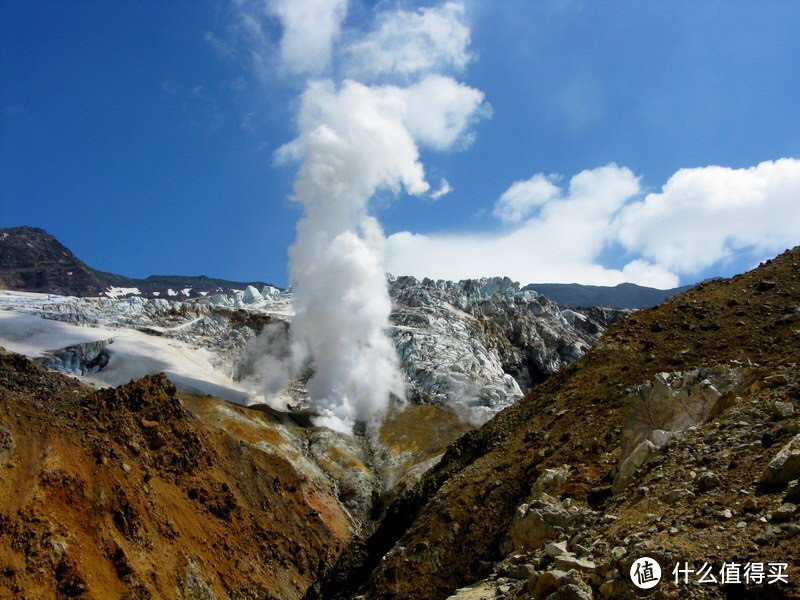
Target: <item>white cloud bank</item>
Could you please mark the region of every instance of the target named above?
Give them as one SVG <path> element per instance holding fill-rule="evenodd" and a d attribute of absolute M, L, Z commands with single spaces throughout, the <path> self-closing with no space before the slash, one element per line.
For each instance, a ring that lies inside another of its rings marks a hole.
<path fill-rule="evenodd" d="M 419 234 L 400 232 L 388 237 L 387 267 L 392 273 L 453 279 L 503 274 L 522 282 L 576 282 L 609 286 L 626 281 L 662 288 L 677 286 L 682 276 L 689 278 L 718 263 L 744 256 L 758 259 L 800 243 L 800 159 L 786 158 L 739 170 L 716 166 L 680 170 L 671 177 L 660 191 L 643 196 L 639 180 L 630 170 L 613 164 L 579 173 L 571 179 L 566 189 L 558 186 L 556 176 L 537 174 L 528 180 L 514 183 L 496 202 L 493 215 L 513 228 L 489 234 Z M 629 253 L 629 261 L 620 270 L 601 265 L 603 252 L 617 244 Z"/>
<path fill-rule="evenodd" d="M 680 170 L 669 179 L 660 192 L 647 195 L 644 200 L 626 206 L 614 223 L 617 239 L 630 251 L 639 253 L 646 259 L 678 273 L 692 274 L 743 251 L 751 251 L 761 257 L 800 243 L 800 159 L 785 158 L 780 160 L 763 162 L 751 168 L 733 169 L 716 166 Z"/>

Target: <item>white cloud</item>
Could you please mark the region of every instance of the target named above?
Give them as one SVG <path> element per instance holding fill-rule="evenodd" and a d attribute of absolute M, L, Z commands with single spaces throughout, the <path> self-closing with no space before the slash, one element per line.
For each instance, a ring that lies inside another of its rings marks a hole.
<path fill-rule="evenodd" d="M 626 202 L 639 193 L 638 179 L 629 169 L 614 164 L 581 172 L 571 179 L 567 190 L 559 190 L 541 205 L 537 214 L 513 230 L 489 234 L 471 234 L 423 235 L 401 232 L 388 237 L 387 270 L 396 274 L 408 274 L 446 279 L 456 279 L 500 275 L 507 275 L 523 283 L 548 281 L 599 284 L 620 283 L 628 279 L 621 270 L 608 269 L 597 263 L 596 258 L 604 248 L 609 233 L 608 225 L 614 215 Z M 676 282 L 675 276 L 651 272 L 648 277 L 639 279 L 649 284 L 669 287 Z M 539 175 L 541 179 L 548 181 L 547 176 Z"/>
<path fill-rule="evenodd" d="M 378 23 L 375 30 L 352 42 L 345 49 L 345 71 L 350 76 L 365 80 L 373 79 L 385 75 L 398 75 L 404 77 L 427 73 L 453 70 L 461 71 L 472 58 L 468 50 L 470 40 L 470 30 L 464 23 L 465 11 L 463 4 L 449 1 L 441 6 L 424 8 L 414 11 L 397 10 L 384 12 L 378 16 Z"/>
<path fill-rule="evenodd" d="M 552 200 L 556 199 L 561 193 L 560 189 L 555 183 L 559 178 L 554 175 L 537 174 L 527 180 L 519 181 L 514 183 L 504 192 L 496 203 L 493 212 L 494 216 L 504 222 L 515 224 L 530 216 L 536 209 Z"/>
<path fill-rule="evenodd" d="M 275 159 L 279 163 L 306 159 L 304 168 L 314 168 L 318 173 L 299 178 L 298 186 L 313 182 L 319 187 L 318 194 L 337 194 L 343 185 L 359 185 L 370 195 L 381 186 L 398 192 L 402 186 L 409 194 L 420 195 L 429 189 L 419 157 L 418 144 L 444 151 L 458 144 L 467 137 L 468 127 L 481 115 L 483 94 L 479 91 L 442 76 L 429 76 L 417 84 L 404 88 L 391 85 L 369 86 L 348 79 L 337 87 L 332 81 L 311 81 L 302 97 L 298 121 L 300 136 L 277 150 Z M 326 154 L 308 159 L 309 148 L 326 149 Z"/>
<path fill-rule="evenodd" d="M 758 254 L 762 257 L 800 243 L 800 159 L 783 159 L 744 169 L 713 167 L 680 170 L 668 180 L 660 192 L 641 197 L 638 179 L 629 169 L 612 165 L 582 172 L 571 179 L 567 190 L 548 191 L 530 200 L 530 195 L 521 194 L 524 200 L 509 200 L 520 194 L 517 181 L 498 201 L 495 211 L 520 224 L 513 230 L 486 234 L 443 234 L 421 235 L 408 232 L 396 233 L 388 238 L 387 268 L 392 273 L 452 279 L 506 274 L 521 282 L 575 282 L 610 286 L 626 281 L 663 288 L 677 286 L 681 276 L 689 277 L 719 262 Z M 601 265 L 601 255 L 611 244 L 621 244 L 632 256 L 621 270 Z M 540 210 L 523 223 L 518 217 L 533 207 Z M 529 180 L 553 182 L 541 174 Z"/>
<path fill-rule="evenodd" d="M 324 70 L 330 62 L 332 45 L 339 35 L 341 26 L 347 11 L 347 0 L 269 0 L 268 6 L 269 12 L 280 19 L 283 29 L 280 45 L 280 51 L 283 62 L 290 71 L 297 74 L 308 73 L 318 73 Z"/>
<path fill-rule="evenodd" d="M 407 82 L 434 73 L 462 71 L 473 57 L 469 52 L 470 32 L 465 22 L 465 8 L 461 2 L 447 2 L 442 5 L 411 10 L 377 8 L 374 27 L 364 33 L 353 30 L 342 31 L 348 7 L 348 0 L 232 0 L 233 25 L 228 40 L 208 31 L 203 38 L 222 58 L 240 60 L 261 78 L 268 79 L 280 68 L 294 75 L 311 76 L 327 75 L 352 78 L 364 82 L 378 80 Z M 270 20 L 279 21 L 281 33 L 279 41 L 271 32 Z"/>
<path fill-rule="evenodd" d="M 449 77 L 438 75 L 430 75 L 404 90 L 406 106 L 405 122 L 413 136 L 420 144 L 440 151 L 448 149 L 454 146 L 465 147 L 471 142 L 471 137 L 465 135 L 470 125 L 476 120 L 489 114 L 490 109 L 484 102 L 484 94 L 480 91 L 458 82 Z"/>
<path fill-rule="evenodd" d="M 618 239 L 629 251 L 641 254 L 646 259 L 678 273 L 694 274 L 720 261 L 745 251 L 761 256 L 777 252 L 800 242 L 800 160 L 788 158 L 775 161 L 767 161 L 750 168 L 734 169 L 717 166 L 679 170 L 669 179 L 660 192 L 649 194 L 644 200 L 625 208 L 615 221 Z"/>
<path fill-rule="evenodd" d="M 347 10 L 347 0 L 230 0 L 232 19 L 228 33 L 223 37 L 207 32 L 204 37 L 207 43 L 223 58 L 238 62 L 262 80 L 270 80 L 280 71 L 296 75 L 316 75 L 326 70 L 330 64 Z M 280 25 L 280 38 L 276 39 L 273 30 L 273 23 Z"/>
<path fill-rule="evenodd" d="M 449 182 L 444 178 L 442 178 L 438 189 L 430 193 L 429 196 L 434 201 L 448 194 L 453 191 L 453 189 Z"/>

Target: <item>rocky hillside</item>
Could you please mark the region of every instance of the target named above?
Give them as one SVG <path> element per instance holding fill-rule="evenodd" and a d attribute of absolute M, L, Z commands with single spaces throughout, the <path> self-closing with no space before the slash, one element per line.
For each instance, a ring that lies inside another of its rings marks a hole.
<path fill-rule="evenodd" d="M 204 424 L 184 407 L 173 386 L 162 376 L 149 377 L 116 389 L 94 391 L 17 355 L 0 355 L 0 469 L 0 596 L 19 598 L 298 598 L 322 565 L 334 559 L 350 534 L 351 520 L 326 476 L 303 471 L 276 451 L 267 453 L 257 447 L 256 440 L 277 446 L 281 436 L 264 426 L 229 430 Z"/>
<path fill-rule="evenodd" d="M 148 376 L 115 389 L 95 390 L 18 355 L 0 351 L 0 557 L 0 598 L 299 598 L 326 565 L 330 565 L 353 535 L 371 529 L 375 499 L 388 490 L 411 486 L 450 443 L 471 428 L 451 412 L 432 406 L 412 406 L 403 412 L 390 414 L 372 441 L 311 426 L 302 414 L 278 412 L 263 406 L 245 408 L 213 397 L 181 393 L 162 375 Z"/>
<path fill-rule="evenodd" d="M 485 278 L 458 282 L 400 277 L 389 281 L 389 291 L 393 301 L 389 333 L 395 344 L 402 367 L 409 377 L 408 395 L 412 402 L 439 404 L 456 408 L 472 421 L 481 422 L 519 399 L 529 387 L 540 382 L 584 354 L 609 326 L 626 315 L 627 311 L 612 309 L 565 310 L 540 294 L 520 290 L 519 285 L 508 278 Z"/>
<path fill-rule="evenodd" d="M 798 597 L 800 576 L 793 561 L 800 553 L 800 424 L 800 248 L 736 278 L 706 282 L 649 310 L 567 309 L 502 277 L 456 282 L 389 278 L 393 312 L 389 330 L 408 381 L 409 407 L 392 409 L 380 430 L 349 436 L 314 426 L 302 374 L 271 407 L 263 404 L 264 356 L 285 345 L 293 316 L 291 292 L 268 286 L 217 290 L 194 297 L 147 297 L 113 292 L 114 298 L 0 292 L 0 345 L 35 358 L 40 364 L 3 352 L 0 358 L 0 595 L 13 597 L 342 598 L 615 598 L 634 597 L 628 572 L 634 560 L 645 555 L 661 563 L 663 576 L 655 597 Z M 675 564 L 718 570 L 728 563 L 788 563 L 787 583 L 671 584 Z M 44 369 L 42 365 L 76 376 L 91 385 L 122 386 L 98 390 Z"/>
<path fill-rule="evenodd" d="M 641 311 L 616 324 L 584 356 L 534 388 L 524 398 L 449 447 L 441 461 L 412 488 L 383 508 L 384 519 L 374 534 L 352 544 L 309 594 L 307 598 L 505 598 L 636 598 L 628 572 L 634 560 L 645 555 L 660 561 L 663 577 L 654 597 L 799 597 L 800 516 L 798 512 L 800 373 L 800 249 L 796 248 L 742 276 L 705 283 L 650 310 Z M 673 582 L 673 566 L 685 563 L 696 571 L 708 563 L 718 581 L 723 563 L 765 563 L 788 563 L 787 583 L 753 580 L 717 585 Z"/>
<path fill-rule="evenodd" d="M 95 270 L 84 263 L 54 237 L 42 229 L 31 227 L 0 228 L 0 287 L 7 289 L 83 297 L 104 295 L 115 296 L 134 294 L 149 297 L 196 297 L 208 292 L 242 290 L 248 285 L 262 287 L 267 284 L 260 282 L 235 282 L 203 276 L 172 276 L 154 275 L 144 279 L 131 278 Z"/>

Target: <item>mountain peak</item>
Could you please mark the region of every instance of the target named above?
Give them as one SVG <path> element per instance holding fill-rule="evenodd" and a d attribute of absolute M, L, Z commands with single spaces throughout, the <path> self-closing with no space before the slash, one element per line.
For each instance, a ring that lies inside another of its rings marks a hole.
<path fill-rule="evenodd" d="M 227 292 L 251 285 L 260 289 L 269 284 L 261 281 L 239 282 L 205 276 L 151 275 L 144 279 L 128 277 L 93 269 L 78 258 L 51 234 L 40 228 L 27 226 L 0 229 L 0 283 L 8 289 L 83 297 L 105 295 L 114 296 L 130 294 L 152 297 L 180 295 L 185 298 L 198 296 L 218 290 Z"/>

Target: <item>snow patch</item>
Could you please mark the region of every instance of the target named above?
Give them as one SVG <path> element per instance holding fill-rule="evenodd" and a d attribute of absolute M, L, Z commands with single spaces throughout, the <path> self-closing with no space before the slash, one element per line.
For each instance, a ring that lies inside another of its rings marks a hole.
<path fill-rule="evenodd" d="M 135 287 L 116 287 L 110 286 L 103 294 L 111 298 L 115 298 L 124 297 L 128 295 L 141 295 L 139 288 Z"/>
<path fill-rule="evenodd" d="M 83 379 L 102 385 L 118 386 L 145 375 L 163 372 L 178 389 L 187 392 L 218 397 L 243 405 L 247 404 L 257 392 L 244 387 L 218 371 L 213 366 L 217 356 L 214 352 L 193 346 L 178 340 L 156 336 L 129 329 L 111 329 L 100 327 L 82 327 L 33 315 L 0 310 L 0 345 L 11 351 L 35 358 L 41 357 L 48 352 L 76 344 L 105 340 L 113 337 L 113 343 L 106 348 L 110 356 L 108 364 L 100 371 Z"/>

